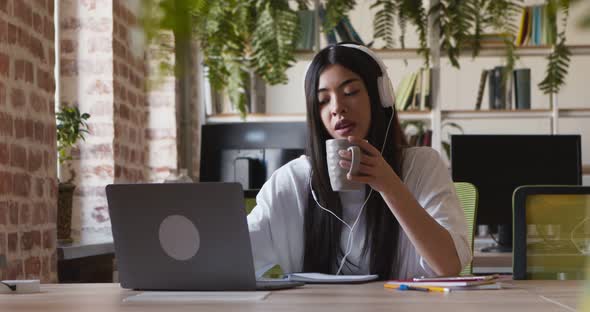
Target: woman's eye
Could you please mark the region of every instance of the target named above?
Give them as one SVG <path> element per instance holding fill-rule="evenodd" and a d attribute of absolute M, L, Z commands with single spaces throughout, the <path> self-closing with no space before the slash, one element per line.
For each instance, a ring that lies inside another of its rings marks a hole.
<path fill-rule="evenodd" d="M 319 99 L 319 104 L 321 105 L 325 104 L 329 102 L 329 98 L 322 98 L 324 99 Z"/>
<path fill-rule="evenodd" d="M 345 96 L 351 96 L 355 95 L 360 91 L 358 90 L 353 90 L 355 91 L 344 92 Z"/>

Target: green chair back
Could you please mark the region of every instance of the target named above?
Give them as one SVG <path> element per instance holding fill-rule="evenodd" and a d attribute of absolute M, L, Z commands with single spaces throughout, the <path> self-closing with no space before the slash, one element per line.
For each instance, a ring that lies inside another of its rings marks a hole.
<path fill-rule="evenodd" d="M 253 209 L 256 205 L 256 198 L 245 198 L 245 202 L 246 214 L 249 214 Z"/>
<path fill-rule="evenodd" d="M 475 229 L 477 208 L 478 198 L 478 193 L 476 188 L 473 184 L 465 182 L 455 182 L 454 184 L 456 192 L 464 212 L 466 220 L 468 232 L 468 239 L 472 253 L 473 255 L 474 235 Z M 460 275 L 472 275 L 472 264 L 471 262 L 464 267 Z"/>
<path fill-rule="evenodd" d="M 248 214 L 253 210 L 256 205 L 256 197 L 255 197 L 257 192 L 250 191 L 246 191 L 245 194 L 245 203 L 246 213 Z M 268 270 L 263 276 L 263 277 L 268 278 L 279 278 L 283 277 L 284 273 L 280 266 L 279 265 L 275 265 L 275 266 Z"/>

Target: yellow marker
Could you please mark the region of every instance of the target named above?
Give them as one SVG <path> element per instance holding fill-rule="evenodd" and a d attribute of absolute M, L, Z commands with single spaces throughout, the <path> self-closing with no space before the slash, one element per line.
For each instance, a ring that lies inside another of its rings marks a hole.
<path fill-rule="evenodd" d="M 405 284 L 395 285 L 389 284 L 385 284 L 384 286 L 385 288 L 389 288 L 396 289 L 404 291 L 406 290 L 427 291 L 431 291 L 447 293 L 450 292 L 450 288 L 437 287 L 423 286 L 410 286 Z"/>
<path fill-rule="evenodd" d="M 412 286 L 412 288 L 426 289 L 429 291 L 443 292 L 445 293 L 450 292 L 450 288 L 438 287 L 431 287 L 423 286 L 425 287 L 419 286 Z"/>

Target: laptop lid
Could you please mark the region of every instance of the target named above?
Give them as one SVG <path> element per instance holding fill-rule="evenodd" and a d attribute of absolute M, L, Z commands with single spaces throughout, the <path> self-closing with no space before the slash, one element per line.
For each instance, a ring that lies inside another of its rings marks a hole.
<path fill-rule="evenodd" d="M 155 290 L 254 290 L 256 285 L 250 240 L 241 185 L 237 183 L 190 183 L 186 184 L 115 184 L 106 186 L 106 190 L 120 281 L 123 288 Z"/>

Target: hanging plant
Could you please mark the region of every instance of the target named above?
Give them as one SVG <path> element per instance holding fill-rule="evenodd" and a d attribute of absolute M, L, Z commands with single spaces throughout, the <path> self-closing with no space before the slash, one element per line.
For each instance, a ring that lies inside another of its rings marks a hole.
<path fill-rule="evenodd" d="M 519 26 L 516 22 L 518 17 L 522 12 L 522 7 L 519 2 L 523 1 L 496 0 L 480 0 L 478 5 L 482 5 L 488 8 L 486 11 L 488 14 L 483 15 L 482 22 L 483 27 L 490 27 L 500 34 L 504 34 L 504 38 L 503 42 L 505 46 L 506 56 L 502 78 L 504 84 L 507 79 L 513 72 L 517 57 L 515 54 L 516 47 L 515 40 L 519 30 Z M 474 51 L 474 56 L 478 55 L 479 51 L 478 49 Z"/>
<path fill-rule="evenodd" d="M 371 9 L 378 9 L 373 20 L 374 38 L 378 38 L 382 39 L 385 43 L 385 48 L 390 48 L 390 49 L 395 47 L 395 27 L 396 13 L 398 10 L 396 2 L 393 0 L 378 0 L 372 6 L 371 4 Z"/>
<path fill-rule="evenodd" d="M 356 4 L 356 0 L 327 0 L 326 3 L 326 16 L 325 21 L 323 25 L 323 32 L 327 33 L 333 30 L 340 21 L 346 16 L 348 12 L 354 8 Z"/>
<path fill-rule="evenodd" d="M 405 49 L 405 36 L 408 22 L 415 26 L 418 32 L 419 46 L 418 53 L 423 56 L 425 66 L 429 66 L 430 56 L 430 51 L 428 47 L 427 31 L 428 25 L 428 16 L 423 4 L 423 0 L 377 0 L 370 8 L 377 9 L 374 20 L 374 38 L 379 38 L 384 40 L 386 48 L 395 48 L 394 36 L 395 26 L 395 20 L 397 20 L 400 31 L 399 40 L 401 48 Z"/>
<path fill-rule="evenodd" d="M 469 36 L 469 32 L 473 23 L 474 16 L 472 6 L 476 3 L 468 1 L 451 0 L 449 1 L 441 1 L 432 7 L 429 14 L 433 15 L 435 23 L 439 25 L 440 31 L 440 49 L 445 52 L 453 66 L 458 68 L 460 67 L 458 59 L 460 55 L 462 46 Z"/>
<path fill-rule="evenodd" d="M 444 51 L 449 60 L 454 67 L 460 68 L 459 58 L 463 49 L 468 48 L 472 49 L 472 56 L 477 57 L 481 49 L 481 44 L 483 29 L 491 29 L 504 35 L 504 41 L 506 57 L 503 79 L 505 80 L 513 70 L 517 57 L 515 53 L 516 47 L 514 40 L 519 30 L 517 22 L 519 16 L 522 12 L 522 0 L 448 0 L 437 2 L 428 12 L 440 29 L 440 49 Z M 404 41 L 407 21 L 413 24 L 418 30 L 420 45 L 419 53 L 424 56 L 426 66 L 429 58 L 426 39 L 427 35 L 427 17 L 424 13 L 422 1 L 396 0 L 376 0 L 371 7 L 377 9 L 374 20 L 374 37 L 384 39 L 386 49 L 394 46 L 394 36 L 395 20 L 398 19 L 399 35 L 401 47 L 405 47 Z M 566 44 L 565 31 L 569 14 L 570 0 L 548 0 L 549 30 L 558 34 L 550 38 L 556 38 L 552 44 L 554 48 L 548 58 L 548 64 L 545 78 L 538 86 L 545 93 L 557 93 L 565 82 L 569 66 L 571 53 Z M 562 25 L 562 31 L 557 33 L 557 17 L 558 11 L 563 12 Z M 590 17 L 588 22 L 590 26 Z"/>
<path fill-rule="evenodd" d="M 571 52 L 566 45 L 566 30 L 569 13 L 569 0 L 549 0 L 547 4 L 549 20 L 549 31 L 554 34 L 550 37 L 555 39 L 552 43 L 553 49 L 547 58 L 548 60 L 548 65 L 545 77 L 538 85 L 541 90 L 546 94 L 556 94 L 565 83 L 565 78 L 567 74 L 570 62 Z M 557 25 L 557 15 L 560 10 L 563 12 L 562 23 L 562 28 L 560 32 L 558 32 Z"/>
<path fill-rule="evenodd" d="M 288 1 L 256 0 L 234 0 L 218 1 L 196 0 L 147 0 L 143 2 L 142 20 L 149 40 L 153 39 L 160 30 L 171 30 L 177 35 L 191 37 L 197 40 L 203 52 L 204 63 L 208 68 L 208 78 L 212 86 L 217 90 L 226 90 L 233 104 L 244 117 L 247 112 L 246 90 L 249 83 L 251 69 L 270 85 L 288 82 L 286 70 L 295 63 L 294 52 L 296 41 L 300 32 L 299 22 L 296 12 L 289 7 Z M 299 0 L 299 6 L 306 6 L 307 1 Z"/>

